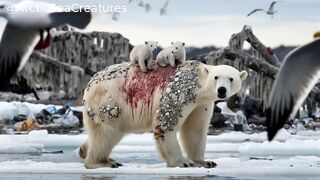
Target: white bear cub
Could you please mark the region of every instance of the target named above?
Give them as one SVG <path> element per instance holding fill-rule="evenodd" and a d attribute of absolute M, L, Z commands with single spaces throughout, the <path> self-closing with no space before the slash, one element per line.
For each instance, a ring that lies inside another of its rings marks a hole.
<path fill-rule="evenodd" d="M 157 49 L 158 42 L 154 41 L 145 41 L 145 44 L 139 45 L 134 47 L 131 52 L 130 55 L 130 61 L 132 65 L 138 64 L 140 67 L 141 71 L 146 72 L 148 71 L 146 70 L 152 70 L 153 53 L 156 53 Z"/>
<path fill-rule="evenodd" d="M 170 64 L 173 67 L 177 66 L 176 65 L 176 61 L 180 62 L 182 64 L 184 63 L 186 59 L 186 55 L 185 44 L 184 42 L 172 42 L 171 45 L 173 45 L 161 51 L 158 55 L 156 59 L 157 62 L 160 66 L 165 67 Z"/>

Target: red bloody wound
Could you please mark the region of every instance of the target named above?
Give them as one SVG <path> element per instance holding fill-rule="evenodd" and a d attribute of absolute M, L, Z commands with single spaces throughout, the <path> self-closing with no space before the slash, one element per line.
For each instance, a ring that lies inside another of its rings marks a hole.
<path fill-rule="evenodd" d="M 164 68 L 156 64 L 153 65 L 153 70 L 146 73 L 142 72 L 139 67 L 134 67 L 131 76 L 130 76 L 126 79 L 124 84 L 122 88 L 126 95 L 126 101 L 134 107 L 137 107 L 138 103 L 141 101 L 149 106 L 152 102 L 155 91 L 158 87 L 161 91 L 162 90 L 166 87 L 169 82 L 170 77 L 174 74 L 175 74 L 177 67 L 174 67 L 168 66 Z"/>

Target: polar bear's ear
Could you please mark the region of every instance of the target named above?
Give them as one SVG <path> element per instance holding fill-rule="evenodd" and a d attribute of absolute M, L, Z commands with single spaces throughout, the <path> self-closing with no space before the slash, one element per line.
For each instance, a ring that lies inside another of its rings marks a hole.
<path fill-rule="evenodd" d="M 249 74 L 245 71 L 241 71 L 240 74 L 240 78 L 242 81 L 246 79 L 248 75 Z"/>
<path fill-rule="evenodd" d="M 145 40 L 145 44 L 148 45 L 148 42 L 146 41 Z"/>
<path fill-rule="evenodd" d="M 156 41 L 156 44 L 158 44 L 158 41 Z"/>
<path fill-rule="evenodd" d="M 201 74 L 202 77 L 207 77 L 209 73 L 209 70 L 205 67 L 203 68 L 202 68 L 200 72 L 201 72 L 202 76 Z"/>
<path fill-rule="evenodd" d="M 171 45 L 175 44 L 173 43 L 175 42 L 171 42 Z"/>
<path fill-rule="evenodd" d="M 182 45 L 185 46 L 185 42 L 183 42 Z"/>

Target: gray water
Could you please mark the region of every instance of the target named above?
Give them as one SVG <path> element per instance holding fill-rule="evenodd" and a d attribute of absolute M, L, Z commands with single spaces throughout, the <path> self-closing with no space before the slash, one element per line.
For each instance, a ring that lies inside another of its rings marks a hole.
<path fill-rule="evenodd" d="M 161 175 L 136 175 L 132 174 L 128 175 L 124 174 L 109 174 L 105 175 L 101 174 L 50 174 L 32 173 L 28 174 L 24 173 L 0 173 L 0 180 L 39 180 L 43 179 L 48 180 L 115 180 L 141 180 L 145 180 L 150 179 L 155 180 L 159 179 L 176 180 L 184 179 L 191 180 L 205 180 L 209 179 L 222 180 L 235 180 L 240 178 L 227 177 L 215 176 L 183 176 Z M 77 147 L 55 147 L 46 149 L 48 151 L 63 150 L 63 153 L 59 154 L 44 154 L 38 155 L 16 154 L 0 154 L 0 162 L 7 161 L 20 161 L 29 160 L 41 162 L 47 161 L 59 163 L 66 162 L 77 162 L 82 161 L 75 155 L 74 151 Z M 132 163 L 151 164 L 155 164 L 164 163 L 159 157 L 155 151 L 154 153 L 113 153 L 111 157 L 122 163 Z M 213 153 L 207 152 L 206 155 L 211 158 L 226 157 L 237 157 L 239 154 L 229 153 Z M 274 178 L 267 178 L 270 179 L 293 179 L 291 178 L 276 177 Z M 261 179 L 267 179 L 265 178 L 258 178 Z M 300 180 L 301 178 L 295 178 Z"/>
<path fill-rule="evenodd" d="M 134 180 L 132 179 L 141 180 L 145 180 L 150 179 L 155 180 L 159 179 L 178 180 L 182 179 L 197 180 L 213 179 L 220 180 L 231 180 L 236 179 L 231 177 L 209 176 L 188 176 L 148 175 L 125 175 L 117 174 L 113 175 L 91 174 L 32 174 L 34 173 L 27 174 L 23 173 L 19 174 L 13 173 L 0 173 L 0 180 L 38 180 L 42 179 L 49 180 L 119 180 Z M 0 154 L 0 162 L 7 161 L 22 161 L 26 160 L 39 161 L 47 161 L 59 163 L 64 162 L 77 162 L 82 161 L 75 155 L 74 151 L 77 147 L 53 147 L 45 150 L 48 151 L 63 150 L 63 154 L 44 154 L 38 155 L 16 154 Z M 119 162 L 130 163 L 155 164 L 164 163 L 159 157 L 157 153 L 118 153 L 114 153 L 111 157 L 115 159 Z"/>
<path fill-rule="evenodd" d="M 204 180 L 208 179 L 223 180 L 234 180 L 235 178 L 228 177 L 208 176 L 197 177 L 179 176 L 173 176 L 151 175 L 107 175 L 109 176 L 101 175 L 95 175 L 89 174 L 91 175 L 81 174 L 58 174 L 60 175 L 52 174 L 0 174 L 0 179 L 3 180 L 33 180 L 37 179 L 54 180 L 134 180 L 132 179 L 141 180 L 148 180 L 150 179 L 155 180 L 159 179 L 174 180 Z"/>

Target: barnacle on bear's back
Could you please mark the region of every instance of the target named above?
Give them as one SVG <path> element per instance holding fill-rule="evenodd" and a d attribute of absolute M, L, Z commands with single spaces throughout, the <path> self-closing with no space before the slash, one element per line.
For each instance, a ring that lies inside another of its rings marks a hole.
<path fill-rule="evenodd" d="M 163 93 L 160 99 L 160 106 L 158 110 L 158 114 L 157 119 L 159 124 L 159 128 L 163 131 L 173 131 L 175 127 L 178 123 L 178 119 L 182 117 L 182 108 L 190 103 L 195 103 L 196 99 L 196 91 L 201 87 L 199 81 L 198 73 L 197 72 L 197 68 L 200 63 L 196 61 L 185 63 L 185 65 L 179 65 L 175 74 L 170 77 L 170 82 L 167 87 L 165 93 Z"/>
<path fill-rule="evenodd" d="M 89 116 L 92 121 L 93 119 L 93 118 L 95 115 L 94 111 L 93 113 L 93 108 L 92 107 L 88 107 L 87 112 L 88 117 Z"/>
<path fill-rule="evenodd" d="M 128 76 L 128 72 L 130 68 L 130 63 L 126 62 L 119 64 L 109 67 L 106 68 L 102 71 L 96 73 L 91 79 L 87 85 L 87 86 L 86 90 L 89 91 L 90 87 L 101 82 L 103 82 L 107 80 L 111 80 L 113 79 L 122 77 L 125 78 Z"/>

